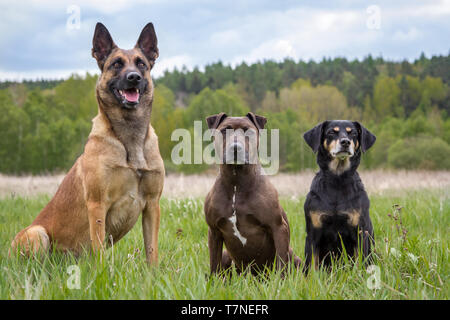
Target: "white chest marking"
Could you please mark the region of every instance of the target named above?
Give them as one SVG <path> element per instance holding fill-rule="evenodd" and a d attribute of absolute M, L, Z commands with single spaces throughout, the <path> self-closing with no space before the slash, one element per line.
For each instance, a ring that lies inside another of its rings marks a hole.
<path fill-rule="evenodd" d="M 234 186 L 234 191 L 232 201 L 232 207 L 233 213 L 231 217 L 229 219 L 230 221 L 233 225 L 234 234 L 241 242 L 244 247 L 246 245 L 247 239 L 241 235 L 237 227 L 237 220 L 235 204 L 236 188 L 236 186 Z"/>

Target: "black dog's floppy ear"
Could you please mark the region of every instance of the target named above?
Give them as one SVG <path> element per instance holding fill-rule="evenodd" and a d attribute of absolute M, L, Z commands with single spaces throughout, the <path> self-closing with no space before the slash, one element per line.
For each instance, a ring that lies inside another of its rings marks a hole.
<path fill-rule="evenodd" d="M 157 59 L 159 55 L 159 51 L 157 45 L 157 39 L 153 24 L 149 22 L 143 29 L 140 35 L 135 47 L 140 49 L 149 61 L 153 62 Z"/>
<path fill-rule="evenodd" d="M 210 116 L 207 117 L 206 120 L 209 129 L 216 129 L 219 125 L 227 116 L 224 112 L 218 114 Z"/>
<path fill-rule="evenodd" d="M 257 115 L 253 114 L 255 113 L 249 112 L 246 116 L 251 120 L 258 129 L 258 130 L 263 129 L 264 129 L 265 123 L 266 125 L 267 120 L 266 118 L 262 116 Z"/>
<path fill-rule="evenodd" d="M 93 42 L 92 55 L 97 61 L 99 67 L 102 71 L 105 61 L 113 49 L 117 47 L 112 39 L 111 35 L 107 29 L 102 23 L 98 22 L 96 25 L 94 33 Z"/>
<path fill-rule="evenodd" d="M 354 124 L 357 128 L 359 136 L 360 145 L 362 152 L 364 152 L 370 148 L 372 147 L 376 140 L 376 136 L 373 134 L 362 125 L 359 122 L 355 121 Z"/>
<path fill-rule="evenodd" d="M 313 128 L 306 132 L 303 136 L 308 145 L 309 145 L 315 154 L 318 150 L 321 142 L 322 134 L 324 126 L 328 123 L 328 121 L 324 121 Z"/>

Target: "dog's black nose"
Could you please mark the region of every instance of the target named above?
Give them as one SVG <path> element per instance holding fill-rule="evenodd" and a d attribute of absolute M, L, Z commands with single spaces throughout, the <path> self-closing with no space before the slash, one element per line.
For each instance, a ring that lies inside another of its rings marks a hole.
<path fill-rule="evenodd" d="M 136 72 L 131 72 L 127 74 L 127 79 L 128 81 L 133 83 L 136 84 L 140 82 L 142 78 L 140 74 Z"/>
<path fill-rule="evenodd" d="M 346 138 L 342 138 L 340 141 L 341 146 L 346 148 L 349 147 L 351 142 L 350 139 Z"/>

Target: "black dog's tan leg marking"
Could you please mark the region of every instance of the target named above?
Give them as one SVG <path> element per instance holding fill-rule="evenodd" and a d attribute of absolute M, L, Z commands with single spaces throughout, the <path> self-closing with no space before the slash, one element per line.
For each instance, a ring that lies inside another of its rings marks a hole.
<path fill-rule="evenodd" d="M 314 227 L 315 228 L 321 228 L 322 226 L 322 222 L 321 217 L 324 215 L 326 215 L 326 213 L 319 211 L 311 211 L 310 214 L 312 224 Z"/>
<path fill-rule="evenodd" d="M 348 219 L 348 224 L 354 227 L 358 226 L 360 218 L 360 210 L 356 209 L 351 210 L 353 211 L 347 212 L 343 212 L 340 214 L 346 215 Z"/>
<path fill-rule="evenodd" d="M 319 270 L 320 262 L 320 257 L 318 252 L 316 252 L 318 251 L 314 252 L 314 262 L 315 270 Z"/>
<path fill-rule="evenodd" d="M 355 209 L 350 213 L 349 214 L 349 224 L 350 224 L 355 227 L 359 224 L 360 215 L 360 211 Z"/>

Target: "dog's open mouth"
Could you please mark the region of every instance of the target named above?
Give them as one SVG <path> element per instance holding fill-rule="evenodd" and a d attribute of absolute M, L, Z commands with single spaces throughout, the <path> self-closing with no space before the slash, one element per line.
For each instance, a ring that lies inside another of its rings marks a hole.
<path fill-rule="evenodd" d="M 132 108 L 136 106 L 139 102 L 140 94 L 140 90 L 137 88 L 130 88 L 128 89 L 114 89 L 114 92 L 116 96 L 121 102 L 124 106 L 128 108 Z"/>

